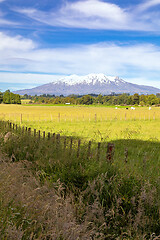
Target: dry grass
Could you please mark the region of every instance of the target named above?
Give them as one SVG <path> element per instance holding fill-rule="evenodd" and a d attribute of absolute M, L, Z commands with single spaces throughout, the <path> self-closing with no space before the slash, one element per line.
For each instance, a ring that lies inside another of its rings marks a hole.
<path fill-rule="evenodd" d="M 1 221 L 5 219 L 5 230 L 4 228 L 4 224 L 0 224 L 1 227 L 0 232 L 1 239 L 9 239 L 13 240 L 28 239 L 76 240 L 80 239 L 84 240 L 95 239 L 108 239 L 112 240 L 131 239 L 137 240 L 146 239 L 155 240 L 160 238 L 159 237 L 146 235 L 144 229 L 150 222 L 149 216 L 146 215 L 144 207 L 145 204 L 154 205 L 154 201 L 155 189 L 147 183 L 141 190 L 141 192 L 138 199 L 136 196 L 131 198 L 133 207 L 137 208 L 135 216 L 130 211 L 124 214 L 121 210 L 122 202 L 125 201 L 124 196 L 121 197 L 115 196 L 112 203 L 105 212 L 100 200 L 104 190 L 106 179 L 106 175 L 99 177 L 92 182 L 90 182 L 88 188 L 83 192 L 81 192 L 77 200 L 71 192 L 65 193 L 63 188 L 63 184 L 59 181 L 53 185 L 46 182 L 42 185 L 39 183 L 38 178 L 32 173 L 32 163 L 26 161 L 11 163 L 10 160 L 1 156 L 0 169 L 0 197 L 2 210 L 0 215 Z M 125 231 L 120 228 L 118 236 L 115 229 L 119 227 L 120 223 L 125 221 L 127 223 Z M 112 194 L 115 179 L 111 178 L 108 181 L 108 186 L 112 188 L 110 194 Z M 4 215 L 3 210 L 8 213 Z"/>
<path fill-rule="evenodd" d="M 2 206 L 6 211 L 10 208 L 5 224 L 6 224 L 5 232 L 2 236 L 3 224 L 0 225 L 1 232 L 0 236 L 9 239 L 16 240 L 24 239 L 64 239 L 69 240 L 82 239 L 86 240 L 91 239 L 90 236 L 94 234 L 95 236 L 95 231 L 93 227 L 87 230 L 89 221 L 88 224 L 84 223 L 79 224 L 76 219 L 76 208 L 74 202 L 74 197 L 71 193 L 64 197 L 63 186 L 59 181 L 53 186 L 46 183 L 42 186 L 33 174 L 31 170 L 32 164 L 26 161 L 11 163 L 9 159 L 2 160 L 2 156 L 1 155 L 0 172 L 0 198 Z M 25 221 L 30 223 L 25 229 Z M 16 216 L 21 214 L 20 218 L 16 220 Z"/>

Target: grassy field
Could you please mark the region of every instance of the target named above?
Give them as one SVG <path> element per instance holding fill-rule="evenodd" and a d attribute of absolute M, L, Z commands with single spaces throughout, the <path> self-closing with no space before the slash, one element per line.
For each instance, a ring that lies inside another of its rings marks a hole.
<path fill-rule="evenodd" d="M 18 224 L 17 228 L 27 240 L 31 236 L 36 236 L 32 239 L 44 239 L 50 230 L 57 229 L 55 237 L 50 239 L 92 239 L 135 239 L 139 240 L 144 239 L 156 239 L 160 232 L 159 228 L 160 220 L 160 131 L 159 125 L 160 121 L 160 109 L 153 107 L 149 112 L 148 108 L 143 108 L 137 107 L 134 111 L 121 108 L 74 106 L 30 106 L 0 105 L 0 118 L 3 120 L 9 120 L 16 123 L 21 126 L 32 127 L 30 128 L 62 135 L 59 143 L 52 139 L 39 139 L 26 134 L 22 134 L 21 130 L 13 131 L 13 136 L 11 141 L 3 142 L 6 132 L 11 131 L 2 121 L 0 125 L 1 131 L 1 136 L 0 140 L 1 148 L 11 159 L 15 159 L 14 168 L 8 164 L 4 164 L 1 169 L 1 181 L 0 190 L 3 194 L 0 199 L 7 199 L 9 206 L 5 204 L 4 210 L 0 212 L 0 229 L 4 218 L 5 222 L 0 230 L 0 236 L 4 237 L 8 229 L 8 224 Z M 38 181 L 36 189 L 41 192 L 37 197 L 35 194 L 37 190 L 32 189 L 33 193 L 27 200 L 22 198 L 19 188 L 20 183 L 13 174 L 13 169 L 18 172 L 17 176 L 21 176 L 20 172 L 22 167 L 21 163 L 27 171 L 22 178 L 22 185 L 28 187 L 27 181 L 35 182 L 34 178 L 27 180 L 30 169 Z M 45 205 L 45 201 L 50 201 L 50 197 L 46 199 L 44 192 L 48 192 L 51 197 L 55 190 L 56 208 L 56 223 L 51 222 L 52 217 L 51 213 L 50 202 Z M 112 162 L 107 162 L 106 156 L 107 146 L 107 142 L 111 142 L 115 144 L 114 158 Z M 14 181 L 15 186 L 9 191 L 10 195 L 17 196 L 11 204 L 9 201 L 12 197 L 7 198 L 6 186 L 10 189 L 10 179 L 13 175 L 15 177 Z M 66 212 L 73 213 L 67 220 L 61 219 L 65 215 L 59 212 L 60 207 L 56 203 L 63 202 L 62 206 L 67 206 Z M 67 225 L 71 219 L 72 222 L 69 228 L 72 232 L 67 235 L 64 228 L 59 224 L 64 221 Z M 65 139 L 63 136 L 72 136 L 73 141 L 72 152 L 70 146 L 70 137 L 67 138 L 67 145 L 64 151 L 64 143 Z M 38 206 L 35 211 L 32 207 L 26 208 L 21 206 L 32 206 L 33 202 L 29 201 L 35 196 L 34 203 L 38 202 Z M 81 148 L 77 157 L 77 145 L 79 137 L 81 140 Z M 24 199 L 19 206 L 15 208 L 15 199 Z M 52 185 L 49 188 L 45 186 L 45 190 L 41 189 L 46 180 Z M 88 145 L 90 139 L 92 143 L 89 157 L 87 157 Z M 98 142 L 100 142 L 100 154 L 97 160 L 98 148 Z M 34 218 L 35 226 L 30 225 L 25 222 L 32 222 Z M 45 209 L 48 209 L 48 221 L 46 223 L 46 214 Z M 77 237 L 70 237 L 73 232 L 77 232 Z M 39 206 L 41 206 L 41 214 L 39 214 Z M 4 206 L 3 201 L 1 200 L 0 204 Z M 20 161 L 19 166 L 15 163 Z M 8 169 L 8 174 L 4 169 Z M 54 185 L 54 190 L 50 190 Z M 57 196 L 57 188 L 59 192 Z"/>
<path fill-rule="evenodd" d="M 49 132 L 59 134 L 62 136 L 71 136 L 75 138 L 80 138 L 85 142 L 90 140 L 93 142 L 93 146 L 96 146 L 97 142 L 105 143 L 106 142 L 114 142 L 116 147 L 115 152 L 115 164 L 125 171 L 127 170 L 124 164 L 124 154 L 126 147 L 128 151 L 128 168 L 136 175 L 148 177 L 148 178 L 157 182 L 159 180 L 160 154 L 159 141 L 160 143 L 160 129 L 159 125 L 160 121 L 160 108 L 153 108 L 149 110 L 145 107 L 138 107 L 134 110 L 122 108 L 96 107 L 78 106 L 37 106 L 33 105 L 29 106 L 21 105 L 16 106 L 14 105 L 0 105 L 0 117 L 5 120 L 10 120 L 21 125 L 30 127 L 33 129 Z M 147 160 L 146 166 L 145 173 L 143 166 Z"/>
<path fill-rule="evenodd" d="M 159 140 L 160 135 L 160 131 L 158 126 L 158 122 L 160 121 L 160 108 L 153 108 L 149 112 L 148 108 L 143 107 L 137 107 L 136 110 L 127 110 L 124 108 L 118 108 L 118 109 L 106 107 L 97 107 L 75 106 L 37 106 L 33 105 L 29 106 L 21 105 L 16 106 L 12 105 L 4 105 L 0 104 L 0 118 L 4 120 L 9 120 L 13 122 L 34 128 L 47 131 L 58 133 L 62 135 L 69 135 L 80 137 L 88 140 L 101 141 L 121 139 L 132 138 L 130 139 L 151 140 L 155 139 Z"/>

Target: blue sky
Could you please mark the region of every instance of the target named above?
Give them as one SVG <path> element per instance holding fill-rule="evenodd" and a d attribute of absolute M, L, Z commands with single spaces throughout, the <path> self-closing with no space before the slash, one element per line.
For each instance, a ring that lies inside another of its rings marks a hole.
<path fill-rule="evenodd" d="M 101 0 L 38 0 L 0 0 L 0 89 L 3 91 L 9 88 L 12 90 L 30 88 L 56 80 L 60 77 L 73 74 L 84 75 L 91 73 L 103 73 L 110 76 L 118 76 L 127 81 L 138 84 L 150 85 L 160 88 L 160 0 L 146 0 L 142 1 L 138 0 L 109 0 L 111 1 Z"/>

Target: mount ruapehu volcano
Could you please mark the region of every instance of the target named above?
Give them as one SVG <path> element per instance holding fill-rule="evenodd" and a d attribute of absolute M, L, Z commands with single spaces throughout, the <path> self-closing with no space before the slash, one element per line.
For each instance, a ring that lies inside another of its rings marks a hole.
<path fill-rule="evenodd" d="M 160 89 L 150 86 L 140 85 L 127 82 L 122 79 L 118 77 L 115 77 L 107 76 L 103 74 L 88 74 L 90 75 L 80 76 L 75 75 L 67 76 L 58 80 L 57 81 L 46 84 L 30 89 L 21 90 L 15 91 L 13 92 L 22 95 L 26 94 L 31 95 L 40 95 L 44 94 L 57 95 L 62 95 L 66 96 L 72 94 L 80 95 L 91 94 L 100 94 L 107 95 L 113 93 L 127 93 L 132 94 L 136 93 L 141 94 L 153 94 L 160 93 Z"/>

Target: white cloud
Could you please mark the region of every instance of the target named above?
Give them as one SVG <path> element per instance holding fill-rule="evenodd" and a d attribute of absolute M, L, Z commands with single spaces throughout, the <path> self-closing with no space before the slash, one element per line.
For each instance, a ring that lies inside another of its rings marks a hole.
<path fill-rule="evenodd" d="M 74 74 L 83 75 L 91 73 L 103 73 L 107 75 L 119 76 L 124 78 L 127 80 L 128 77 L 136 79 L 145 79 L 151 85 L 152 80 L 157 81 L 158 82 L 160 74 L 160 47 L 150 44 L 128 45 L 119 45 L 112 43 L 102 43 L 87 45 L 76 45 L 67 47 L 46 49 L 44 48 L 38 49 L 32 40 L 23 38 L 20 36 L 16 36 L 12 37 L 0 32 L 0 68 L 1 74 L 0 81 L 2 82 L 7 81 L 23 83 L 43 84 L 57 79 L 57 75 L 67 75 Z M 2 72 L 6 71 L 14 73 L 2 73 Z"/>
<path fill-rule="evenodd" d="M 76 45 L 72 47 L 47 49 L 33 49 L 31 52 L 30 50 L 25 52 L 17 51 L 7 59 L 5 65 L 11 67 L 11 70 L 17 69 L 24 71 L 38 72 L 47 73 L 57 73 L 67 74 L 76 73 L 80 74 L 83 72 L 84 74 L 95 71 L 100 72 L 109 72 L 113 73 L 120 72 L 124 69 L 131 67 L 147 71 L 159 71 L 160 67 L 160 49 L 154 45 L 150 45 L 144 44 L 145 45 L 122 46 L 110 43 L 104 44 L 82 45 Z M 3 60 L 0 59 L 0 63 L 3 64 Z"/>
<path fill-rule="evenodd" d="M 6 49 L 9 50 L 9 49 L 12 50 L 19 50 L 24 51 L 35 48 L 35 43 L 33 43 L 33 41 L 29 39 L 26 39 L 19 35 L 14 37 L 10 36 L 7 35 L 2 32 L 0 32 L 0 51 L 5 51 Z"/>
<path fill-rule="evenodd" d="M 138 5 L 137 9 L 140 11 L 144 11 L 149 9 L 150 8 L 160 4 L 160 0 L 148 0 Z"/>
<path fill-rule="evenodd" d="M 70 12 L 72 10 L 74 15 L 76 12 L 76 16 L 79 12 L 80 16 L 91 17 L 99 17 L 110 20 L 111 21 L 117 22 L 118 21 L 123 22 L 125 21 L 127 16 L 126 15 L 125 11 L 121 9 L 121 8 L 114 4 L 109 3 L 96 0 L 89 0 L 85 1 L 81 1 L 75 2 L 71 4 L 66 4 L 66 6 L 65 7 L 61 9 L 61 12 L 65 14 Z"/>
<path fill-rule="evenodd" d="M 26 83 L 28 88 L 31 87 L 32 87 L 47 83 L 52 82 L 61 78 L 65 76 L 66 75 L 54 75 L 42 74 L 38 74 L 20 73 L 12 73 L 0 72 L 0 82 L 13 83 L 19 84 Z M 17 85 L 16 89 L 20 89 Z M 30 87 L 29 85 L 30 83 Z M 12 88 L 13 90 L 13 87 Z"/>
<path fill-rule="evenodd" d="M 67 3 L 63 6 L 55 13 L 54 9 L 49 12 L 45 12 L 34 9 L 15 9 L 15 10 L 32 18 L 43 23 L 53 26 L 74 27 L 80 28 L 101 29 L 112 29 L 112 28 L 116 29 L 127 28 L 128 20 L 129 22 L 129 17 L 126 11 L 118 6 L 114 4 L 108 3 L 98 0 L 87 0 L 83 1 L 79 1 L 74 3 Z"/>
<path fill-rule="evenodd" d="M 158 4 L 159 4 L 160 0 L 156 0 L 146 1 L 143 3 L 138 5 L 134 5 L 129 8 L 122 8 L 115 4 L 114 4 L 100 0 L 80 0 L 73 3 L 67 1 L 61 8 L 55 11 L 54 8 L 48 12 L 42 11 L 35 9 L 14 9 L 18 12 L 24 14 L 33 19 L 45 24 L 62 27 L 73 28 L 96 29 L 124 30 L 153 31 L 159 31 L 160 25 L 159 18 L 159 14 L 158 10 L 153 14 L 152 12 L 148 12 L 147 9 Z"/>
<path fill-rule="evenodd" d="M 156 80 L 152 80 L 152 81 L 149 79 L 147 79 L 142 76 L 143 77 L 132 78 L 128 77 L 127 80 L 129 82 L 135 84 L 135 83 L 140 85 L 153 86 L 157 88 L 160 88 L 160 83 L 157 79 L 157 82 Z"/>

